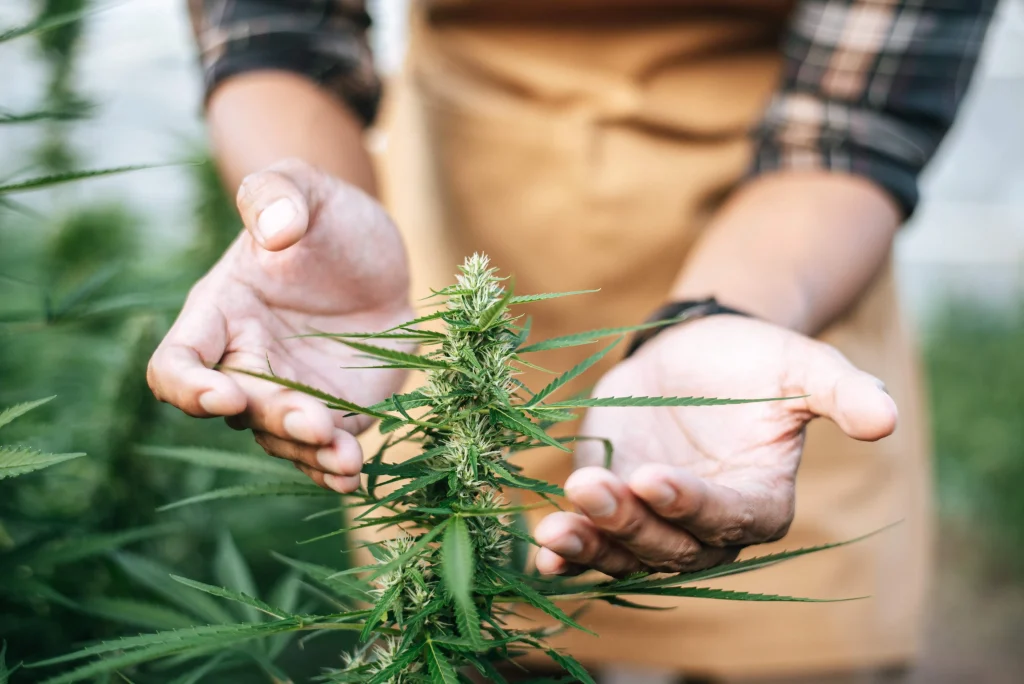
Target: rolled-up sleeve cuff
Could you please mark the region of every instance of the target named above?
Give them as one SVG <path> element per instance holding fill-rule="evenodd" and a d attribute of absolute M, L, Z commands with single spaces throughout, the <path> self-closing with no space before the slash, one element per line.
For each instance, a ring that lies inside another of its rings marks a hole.
<path fill-rule="evenodd" d="M 911 126 L 876 110 L 856 108 L 842 102 L 830 102 L 805 93 L 782 93 L 773 99 L 760 126 L 754 132 L 754 153 L 751 172 L 755 175 L 784 170 L 825 170 L 853 174 L 871 180 L 889 193 L 907 218 L 913 213 L 919 201 L 918 175 L 933 153 L 942 137 L 942 131 L 919 125 Z"/>
<path fill-rule="evenodd" d="M 381 84 L 373 66 L 372 55 L 365 36 L 369 20 L 363 13 L 356 15 L 338 10 L 314 12 L 304 2 L 288 3 L 259 2 L 233 3 L 216 15 L 208 10 L 210 3 L 192 2 L 193 25 L 202 60 L 206 99 L 226 79 L 248 72 L 264 70 L 286 71 L 307 77 L 346 103 L 367 126 L 374 121 L 380 100 Z M 326 3 L 331 8 L 337 3 Z"/>

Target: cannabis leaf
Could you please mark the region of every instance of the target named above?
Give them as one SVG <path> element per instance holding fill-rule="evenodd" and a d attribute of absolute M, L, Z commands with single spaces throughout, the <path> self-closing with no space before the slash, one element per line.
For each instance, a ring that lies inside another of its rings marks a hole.
<path fill-rule="evenodd" d="M 228 535 L 222 535 L 217 555 L 217 586 L 178 577 L 170 578 L 167 569 L 127 553 L 114 554 L 125 571 L 171 604 L 163 613 L 145 605 L 123 605 L 137 625 L 176 627 L 180 616 L 201 615 L 210 626 L 178 629 L 102 643 L 37 666 L 95 659 L 48 681 L 52 684 L 81 681 L 157 658 L 209 658 L 177 684 L 194 682 L 227 662 L 224 653 L 241 654 L 257 663 L 272 680 L 281 680 L 271 656 L 293 633 L 347 630 L 359 633 L 359 644 L 340 668 L 326 672 L 323 681 L 359 684 L 457 684 L 467 680 L 461 670 L 470 666 L 490 681 L 507 682 L 495 665 L 531 651 L 546 655 L 574 681 L 595 684 L 580 662 L 549 645 L 550 628 L 515 629 L 506 617 L 522 606 L 533 606 L 566 629 L 587 630 L 558 603 L 603 601 L 624 609 L 653 609 L 642 602 L 646 596 L 742 601 L 816 601 L 812 599 L 693 585 L 746 572 L 838 546 L 828 545 L 751 558 L 692 573 L 635 576 L 622 579 L 544 579 L 525 572 L 515 561 L 522 544 L 537 544 L 523 525 L 522 512 L 554 503 L 563 493 L 559 485 L 527 476 L 512 457 L 525 450 L 544 446 L 568 452 L 568 444 L 588 437 L 552 437 L 546 430 L 555 423 L 576 419 L 580 409 L 599 407 L 701 407 L 777 400 L 692 397 L 570 397 L 552 402 L 550 397 L 605 359 L 624 334 L 674 322 L 678 319 L 577 333 L 527 345 L 529 318 L 519 327 L 513 306 L 582 292 L 517 296 L 482 255 L 465 260 L 455 284 L 434 292 L 440 310 L 378 333 L 311 333 L 332 339 L 387 367 L 423 370 L 427 380 L 419 389 L 391 396 L 371 406 L 361 406 L 318 389 L 269 374 L 232 369 L 316 397 L 330 408 L 377 418 L 384 441 L 364 465 L 366 485 L 315 518 L 360 506 L 349 525 L 306 541 L 314 542 L 372 526 L 382 532 L 379 542 L 365 544 L 375 559 L 367 564 L 339 569 L 275 555 L 294 572 L 281 600 L 259 598 L 247 566 Z M 163 508 L 252 496 L 335 496 L 303 481 L 278 463 L 216 450 L 141 446 L 139 454 L 262 476 L 270 480 L 207 491 Z M 533 392 L 516 377 L 522 354 L 587 344 L 609 337 L 619 338 Z M 301 615 L 294 606 L 299 585 L 347 611 L 330 615 Z M 370 343 L 375 339 L 414 342 L 424 349 L 418 355 Z M 388 458 L 396 447 L 412 447 L 416 453 L 405 459 Z M 546 499 L 538 504 L 515 501 L 523 491 Z M 419 330 L 418 326 L 433 320 L 445 326 L 443 332 Z M 262 638 L 275 646 L 255 649 L 251 643 Z M 92 611 L 115 610 L 115 605 L 93 605 Z M 609 460 L 611 443 L 602 439 Z"/>

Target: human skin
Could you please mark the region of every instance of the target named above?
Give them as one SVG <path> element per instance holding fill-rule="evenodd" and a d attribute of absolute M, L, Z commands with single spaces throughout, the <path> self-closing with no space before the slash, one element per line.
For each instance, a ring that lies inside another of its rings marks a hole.
<path fill-rule="evenodd" d="M 667 329 L 609 372 L 596 386 L 599 395 L 794 396 L 798 400 L 724 407 L 696 416 L 680 408 L 608 408 L 589 411 L 581 431 L 613 440 L 617 454 L 612 471 L 597 467 L 595 454 L 582 447 L 564 490 L 579 512 L 551 513 L 536 528 L 538 570 L 566 574 L 589 566 L 616 576 L 640 570 L 691 570 L 730 560 L 739 546 L 773 540 L 785 534 L 794 512 L 794 484 L 807 423 L 818 416 L 831 419 L 853 439 L 877 440 L 893 432 L 898 411 L 880 381 L 856 369 L 834 349 L 810 337 L 855 302 L 884 263 L 901 216 L 885 192 L 868 181 L 834 172 L 778 172 L 750 180 L 729 198 L 711 222 L 667 298 L 686 299 L 711 295 L 756 317 L 715 316 Z M 364 419 L 342 418 L 308 396 L 242 375 L 212 369 L 215 364 L 265 371 L 268 358 L 277 373 L 361 403 L 380 401 L 398 388 L 402 378 L 394 372 L 335 370 L 352 364 L 350 349 L 327 341 L 293 337 L 297 332 L 381 329 L 410 317 L 406 258 L 397 230 L 372 196 L 376 185 L 358 121 L 341 103 L 301 77 L 281 72 L 254 72 L 228 79 L 212 93 L 207 111 L 214 154 L 227 187 L 238 188 L 238 207 L 246 228 L 222 258 L 192 290 L 179 318 L 152 358 L 147 377 L 156 396 L 197 417 L 224 416 L 234 427 L 252 429 L 257 442 L 272 455 L 291 460 L 317 483 L 343 493 L 355 490 L 363 457 L 353 435 L 368 427 Z"/>

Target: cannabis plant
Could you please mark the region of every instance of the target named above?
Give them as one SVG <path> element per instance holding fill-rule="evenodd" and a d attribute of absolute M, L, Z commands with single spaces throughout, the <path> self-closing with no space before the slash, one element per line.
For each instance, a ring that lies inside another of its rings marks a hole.
<path fill-rule="evenodd" d="M 348 529 L 374 528 L 391 531 L 386 540 L 369 545 L 375 558 L 369 565 L 338 570 L 281 557 L 334 602 L 338 609 L 326 614 L 303 614 L 258 599 L 247 593 L 179 578 L 191 588 L 240 604 L 261 615 L 261 620 L 181 629 L 104 642 L 36 665 L 87 662 L 45 681 L 50 684 L 80 681 L 167 656 L 183 659 L 247 648 L 249 642 L 295 632 L 323 633 L 338 630 L 358 633 L 359 645 L 344 657 L 342 666 L 325 670 L 321 681 L 369 684 L 451 684 L 467 681 L 466 672 L 474 670 L 491 681 L 504 682 L 500 664 L 529 651 L 544 653 L 576 681 L 594 682 L 577 659 L 546 644 L 554 628 L 515 628 L 509 619 L 524 605 L 543 611 L 564 629 L 584 629 L 559 601 L 600 601 L 637 608 L 626 596 L 662 596 L 765 601 L 806 600 L 693 586 L 698 581 L 741 573 L 824 548 L 817 547 L 744 560 L 697 572 L 595 580 L 545 579 L 510 561 L 515 543 L 536 543 L 512 519 L 530 507 L 516 504 L 516 491 L 532 492 L 545 499 L 540 505 L 557 505 L 560 486 L 526 476 L 515 458 L 524 451 L 546 446 L 565 451 L 576 438 L 551 437 L 549 427 L 578 418 L 578 410 L 598 406 L 703 406 L 751 401 L 707 398 L 639 397 L 551 399 L 556 391 L 606 356 L 614 342 L 534 392 L 516 378 L 531 352 L 591 343 L 602 338 L 618 338 L 636 328 L 603 329 L 528 344 L 529 322 L 512 314 L 514 305 L 579 293 L 515 295 L 482 255 L 467 259 L 455 284 L 434 293 L 439 310 L 384 332 L 326 334 L 372 359 L 376 368 L 424 370 L 427 382 L 416 391 L 394 395 L 373 406 L 362 406 L 268 373 L 249 374 L 321 398 L 331 409 L 378 418 L 385 443 L 364 466 L 366 481 L 345 505 L 363 508 Z M 177 505 L 250 495 L 297 494 L 331 496 L 311 484 L 291 479 L 207 492 Z M 398 444 L 413 444 L 419 453 L 404 461 L 387 458 Z M 424 351 L 414 354 L 378 345 L 377 341 L 418 344 Z M 443 325 L 441 332 L 420 327 L 430 321 Z"/>
<path fill-rule="evenodd" d="M 116 203 L 78 202 L 74 194 L 58 197 L 59 216 L 47 217 L 55 202 L 21 203 L 26 193 L 75 188 L 74 182 L 149 167 L 81 168 L 67 124 L 87 117 L 95 109 L 76 92 L 74 56 L 89 14 L 112 6 L 83 0 L 21 0 L 36 16 L 21 26 L 0 27 L 0 48 L 17 39 L 37 41 L 48 69 L 42 98 L 20 109 L 0 100 L 0 134 L 41 141 L 26 161 L 7 153 L 0 169 L 0 406 L 56 393 L 61 399 L 38 408 L 0 433 L 9 447 L 0 447 L 0 644 L 9 661 L 34 660 L 67 650 L 69 644 L 113 636 L 125 628 L 166 629 L 247 618 L 172 580 L 171 572 L 206 578 L 247 593 L 261 585 L 271 600 L 290 610 L 310 610 L 309 604 L 292 603 L 296 572 L 268 560 L 246 574 L 241 556 L 218 530 L 225 518 L 199 509 L 183 511 L 171 521 L 153 510 L 161 503 L 253 476 L 194 467 L 187 472 L 134 455 L 136 441 L 182 439 L 232 447 L 245 440 L 163 408 L 150 395 L 144 377 L 146 362 L 191 282 L 224 251 L 212 241 L 173 256 L 164 248 L 157 263 L 138 258 L 139 219 Z M 284 543 L 280 518 L 308 513 L 307 502 L 283 500 L 273 507 L 237 507 L 228 519 L 246 555 L 265 544 Z M 233 205 L 220 200 L 218 184 L 204 182 L 199 228 L 217 223 Z M 274 662 L 288 640 L 282 639 L 239 654 L 268 674 L 280 672 Z M 36 681 L 28 672 L 6 672 L 0 656 L 0 681 Z M 214 174 L 206 166 L 189 166 L 189 174 L 198 182 Z M 5 70 L 4 78 L 35 79 L 41 74 Z M 33 406 L 21 405 L 1 414 L 3 423 Z M 224 658 L 220 667 L 239 666 L 236 660 Z M 58 453 L 88 451 L 86 458 Z M 232 220 L 214 226 L 230 232 Z M 122 551 L 131 542 L 138 555 Z"/>

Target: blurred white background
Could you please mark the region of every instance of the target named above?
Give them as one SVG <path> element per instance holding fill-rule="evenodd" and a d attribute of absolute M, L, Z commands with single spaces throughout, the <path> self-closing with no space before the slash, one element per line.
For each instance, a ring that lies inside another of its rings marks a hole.
<path fill-rule="evenodd" d="M 1024 0 L 1003 0 L 982 64 L 958 123 L 925 176 L 923 204 L 898 241 L 899 273 L 907 303 L 917 322 L 927 318 L 933 306 L 950 293 L 978 295 L 995 306 L 1010 302 L 1024 284 L 1024 22 Z M 80 91 L 101 105 L 96 119 L 74 125 L 74 144 L 90 167 L 180 159 L 190 156 L 203 136 L 200 115 L 201 86 L 183 0 L 131 0 L 116 3 L 91 18 L 80 60 Z M 180 170 L 169 169 L 92 182 L 71 191 L 128 200 L 153 229 L 183 240 L 188 233 L 188 186 Z M 0 94 L 8 110 L 30 109 L 37 101 L 42 83 L 32 41 L 13 41 L 0 47 Z M 371 3 L 376 23 L 373 38 L 381 71 L 392 74 L 400 67 L 404 45 L 406 0 L 376 0 Z M 0 128 L 0 171 L 15 172 L 37 140 L 29 126 Z M 4 2 L 0 8 L 0 27 L 27 20 L 31 4 Z"/>

